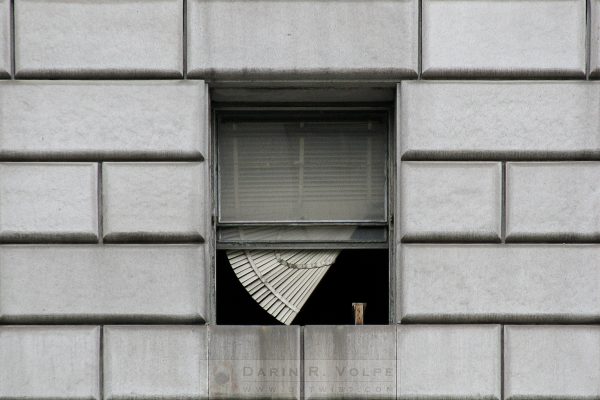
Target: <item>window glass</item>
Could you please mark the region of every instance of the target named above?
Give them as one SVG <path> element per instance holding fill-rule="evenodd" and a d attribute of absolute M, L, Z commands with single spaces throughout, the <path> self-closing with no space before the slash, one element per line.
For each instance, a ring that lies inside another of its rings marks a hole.
<path fill-rule="evenodd" d="M 385 114 L 340 113 L 268 114 L 254 113 L 245 115 L 222 116 L 219 123 L 218 151 L 219 169 L 219 221 L 223 223 L 328 221 L 337 222 L 386 221 L 386 167 L 387 120 Z"/>

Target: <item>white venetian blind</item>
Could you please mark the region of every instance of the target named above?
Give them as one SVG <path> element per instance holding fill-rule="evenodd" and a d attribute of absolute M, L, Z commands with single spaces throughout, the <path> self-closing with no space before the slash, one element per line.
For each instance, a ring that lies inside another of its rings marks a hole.
<path fill-rule="evenodd" d="M 255 115 L 246 119 L 241 116 L 221 119 L 219 126 L 218 158 L 219 162 L 220 222 L 364 221 L 385 221 L 386 152 L 386 118 L 381 115 L 317 115 L 313 114 L 287 118 L 274 116 L 259 118 Z"/>

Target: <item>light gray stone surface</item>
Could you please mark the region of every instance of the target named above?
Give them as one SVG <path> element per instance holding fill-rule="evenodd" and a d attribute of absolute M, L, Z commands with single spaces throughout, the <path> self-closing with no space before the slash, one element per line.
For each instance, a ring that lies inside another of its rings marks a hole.
<path fill-rule="evenodd" d="M 0 242 L 96 242 L 98 238 L 97 164 L 89 163 L 0 163 Z"/>
<path fill-rule="evenodd" d="M 574 241 L 600 241 L 600 163 L 596 162 L 559 163 L 555 162 L 543 163 L 507 163 L 507 241 L 536 241 L 540 242 L 555 241 L 565 242 Z"/>
<path fill-rule="evenodd" d="M 305 326 L 304 331 L 304 399 L 396 399 L 396 326 L 364 326 Z"/>
<path fill-rule="evenodd" d="M 205 87 L 203 82 L 163 81 L 103 81 L 7 82 L 0 82 L 0 157 L 4 159 L 59 160 L 178 160 L 201 159 L 206 152 L 207 140 L 205 104 Z"/>
<path fill-rule="evenodd" d="M 209 389 L 211 398 L 232 400 L 239 399 L 259 399 L 263 398 L 284 399 L 300 399 L 301 370 L 300 355 L 300 326 L 219 326 L 209 326 Z"/>
<path fill-rule="evenodd" d="M 209 189 L 205 179 L 206 163 L 104 163 L 102 172 L 103 188 L 103 228 L 105 241 L 157 241 L 161 242 L 172 241 L 200 241 L 205 236 L 204 205 L 205 193 Z"/>
<path fill-rule="evenodd" d="M 57 322 L 62 323 L 87 321 L 136 323 L 143 322 L 202 322 L 205 317 L 206 282 L 203 261 L 204 246 L 179 245 L 99 246 L 0 246 L 0 322 L 29 323 Z"/>
<path fill-rule="evenodd" d="M 189 77 L 233 79 L 381 79 L 415 78 L 417 74 L 418 52 L 418 2 L 414 0 L 326 0 L 314 2 L 289 0 L 275 1 L 268 0 L 248 1 L 208 0 L 189 0 L 187 13 L 188 73 Z"/>
<path fill-rule="evenodd" d="M 449 240 L 476 241 L 499 241 L 501 233 L 502 195 L 502 167 L 500 163 L 484 162 L 403 162 L 400 168 L 400 197 L 398 201 L 400 209 L 400 224 L 402 228 L 402 239 L 409 241 L 445 241 Z"/>
<path fill-rule="evenodd" d="M 401 154 L 404 159 L 544 159 L 600 158 L 600 87 L 597 83 L 581 82 L 422 82 L 402 82 L 398 125 L 401 131 Z"/>
<path fill-rule="evenodd" d="M 586 0 L 557 0 L 553 1 L 535 0 L 528 1 L 512 0 L 423 0 L 423 33 L 422 39 L 423 53 L 423 78 L 488 78 L 571 77 L 584 78 L 586 71 Z"/>
<path fill-rule="evenodd" d="M 11 68 L 11 48 L 10 44 L 11 40 L 10 11 L 10 0 L 0 0 L 0 79 L 10 78 Z"/>
<path fill-rule="evenodd" d="M 100 370 L 100 327 L 90 326 L 0 326 L 0 399 L 100 399 Z"/>
<path fill-rule="evenodd" d="M 504 393 L 506 399 L 542 398 L 583 399 L 600 398 L 600 326 L 506 326 L 504 337 L 504 380 L 505 384 Z"/>
<path fill-rule="evenodd" d="M 105 0 L 83 1 L 57 0 L 48 1 L 32 0 L 17 0 L 15 4 L 15 62 L 17 78 L 105 78 L 110 77 L 117 78 L 178 78 L 183 76 L 183 0 L 154 0 L 150 1 L 136 0 Z"/>
<path fill-rule="evenodd" d="M 399 248 L 398 260 L 401 276 L 398 289 L 400 316 L 404 322 L 534 322 L 538 323 L 569 322 L 600 322 L 600 245 L 590 245 L 421 245 L 404 245 Z"/>
<path fill-rule="evenodd" d="M 198 326 L 166 325 L 162 326 L 104 326 L 103 367 L 104 399 L 180 399 L 208 399 L 208 389 L 207 328 Z"/>
<path fill-rule="evenodd" d="M 497 325 L 419 325 L 407 326 L 399 325 L 398 330 L 398 399 L 406 400 L 425 399 L 501 399 L 501 327 Z"/>

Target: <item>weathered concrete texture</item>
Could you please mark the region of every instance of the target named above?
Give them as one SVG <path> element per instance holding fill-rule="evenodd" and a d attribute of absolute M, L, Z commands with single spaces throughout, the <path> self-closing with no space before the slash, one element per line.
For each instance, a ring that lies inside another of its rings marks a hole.
<path fill-rule="evenodd" d="M 180 160 L 201 159 L 206 152 L 207 143 L 205 85 L 201 82 L 166 81 L 162 82 L 118 82 L 114 81 L 96 82 L 71 81 L 45 82 L 7 82 L 0 82 L 0 158 L 12 160 L 66 160 Z"/>
<path fill-rule="evenodd" d="M 206 163 L 104 163 L 103 168 L 103 225 L 105 241 L 117 242 L 122 241 L 155 241 L 164 242 L 201 241 L 205 235 L 204 208 L 205 191 L 209 190 L 208 185 L 204 182 Z"/>
<path fill-rule="evenodd" d="M 401 154 L 404 159 L 510 159 L 547 159 L 600 158 L 600 85 L 588 82 L 402 82 L 401 87 L 401 112 L 398 116 L 398 125 L 401 130 Z"/>
<path fill-rule="evenodd" d="M 423 78 L 492 78 L 571 77 L 584 78 L 586 71 L 586 0 L 526 1 L 482 0 L 423 0 Z"/>
<path fill-rule="evenodd" d="M 582 399 L 600 398 L 600 327 L 596 326 L 506 326 L 504 338 L 504 364 L 505 384 L 504 393 L 506 399 L 537 399 L 541 398 Z"/>
<path fill-rule="evenodd" d="M 80 246 L 0 246 L 0 322 L 23 322 L 32 323 L 55 322 L 60 323 L 90 321 L 99 323 L 112 321 L 129 323 L 148 322 L 202 322 L 205 317 L 206 282 L 203 261 L 203 246 L 176 245 L 120 246 Z"/>
<path fill-rule="evenodd" d="M 33 0 L 20 0 L 15 2 L 15 61 L 17 78 L 120 78 L 183 77 L 183 0 L 155 0 L 151 1 L 129 0 L 122 1 L 108 0 L 81 1 L 59 0 L 47 1 Z"/>
<path fill-rule="evenodd" d="M 383 79 L 416 78 L 418 59 L 418 2 L 414 0 L 330 0 L 311 2 L 290 0 L 270 1 L 188 0 L 188 35 L 188 76 L 202 78 L 287 80 L 292 79 Z"/>
<path fill-rule="evenodd" d="M 396 325 L 388 326 L 307 326 L 304 330 L 304 399 L 396 399 Z"/>
<path fill-rule="evenodd" d="M 496 325 L 424 325 L 402 326 L 398 327 L 398 398 L 403 400 L 424 399 L 501 399 L 501 327 Z"/>
<path fill-rule="evenodd" d="M 502 205 L 502 167 L 500 163 L 482 162 L 403 162 L 400 168 L 400 198 L 398 202 L 400 209 L 400 223 L 402 231 L 402 239 L 406 241 L 500 241 Z"/>
<path fill-rule="evenodd" d="M 553 241 L 567 242 L 574 241 L 600 241 L 600 162 L 559 163 L 507 163 L 507 241 L 538 241 L 542 242 Z"/>
<path fill-rule="evenodd" d="M 600 8 L 600 0 L 590 0 L 591 20 L 590 50 L 590 76 L 596 79 L 600 78 Z"/>
<path fill-rule="evenodd" d="M 104 331 L 104 364 L 104 399 L 110 400 L 123 399 L 208 399 L 208 389 L 207 328 L 198 326 L 105 326 Z"/>
<path fill-rule="evenodd" d="M 569 322 L 600 322 L 600 245 L 418 245 L 401 245 L 398 260 L 401 276 L 398 291 L 400 298 L 399 316 L 406 322 L 534 322 L 538 323 Z"/>
<path fill-rule="evenodd" d="M 0 331 L 0 399 L 100 399 L 99 377 L 100 351 L 100 327 L 80 326 L 1 326 Z"/>
<path fill-rule="evenodd" d="M 11 48 L 10 44 L 11 40 L 10 11 L 10 0 L 0 0 L 0 79 L 5 79 L 10 78 L 11 68 Z"/>
<path fill-rule="evenodd" d="M 98 238 L 97 173 L 97 164 L 87 163 L 1 163 L 0 168 L 0 242 L 96 242 Z"/>
<path fill-rule="evenodd" d="M 265 398 L 282 399 L 300 399 L 300 375 L 300 326 L 209 326 L 209 387 L 211 398 L 234 400 L 239 399 L 261 399 Z"/>

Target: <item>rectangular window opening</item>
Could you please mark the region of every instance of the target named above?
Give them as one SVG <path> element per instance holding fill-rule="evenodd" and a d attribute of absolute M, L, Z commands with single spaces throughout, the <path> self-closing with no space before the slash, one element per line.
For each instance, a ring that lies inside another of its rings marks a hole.
<path fill-rule="evenodd" d="M 352 303 L 366 303 L 365 324 L 389 324 L 389 251 L 388 170 L 389 112 L 365 108 L 360 110 L 221 110 L 216 113 L 217 260 L 216 271 L 216 323 L 221 324 L 353 324 Z"/>

